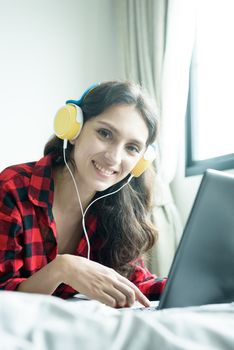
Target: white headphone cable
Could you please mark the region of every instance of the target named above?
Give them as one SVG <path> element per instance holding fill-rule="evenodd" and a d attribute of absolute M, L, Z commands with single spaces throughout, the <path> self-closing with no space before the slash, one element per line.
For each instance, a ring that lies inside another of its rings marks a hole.
<path fill-rule="evenodd" d="M 79 193 L 77 185 L 73 174 L 66 160 L 66 153 L 65 153 L 67 146 L 67 140 L 64 140 L 63 155 L 64 161 L 67 168 L 72 178 L 76 191 L 80 207 L 82 215 L 83 217 L 83 209 Z"/>
<path fill-rule="evenodd" d="M 83 208 L 80 197 L 77 184 L 76 183 L 74 176 L 66 160 L 66 156 L 67 140 L 65 139 L 63 143 L 63 156 L 64 162 L 70 174 L 74 184 L 77 196 L 81 211 L 82 217 L 82 226 L 83 224 L 84 213 Z M 86 229 L 85 228 L 84 232 L 87 244 L 88 253 L 87 254 L 87 258 L 90 259 L 90 244 L 88 236 Z"/>
<path fill-rule="evenodd" d="M 127 182 L 123 184 L 120 188 L 112 192 L 101 196 L 92 201 L 87 207 L 84 212 L 82 219 L 82 224 L 83 228 L 86 238 L 86 240 L 88 236 L 86 231 L 85 222 L 85 216 L 88 210 L 94 203 L 100 199 L 104 199 L 102 198 L 109 196 L 118 192 L 119 191 L 130 182 L 133 176 L 131 175 L 127 181 Z M 90 243 L 88 246 L 88 251 L 87 258 L 90 259 Z"/>

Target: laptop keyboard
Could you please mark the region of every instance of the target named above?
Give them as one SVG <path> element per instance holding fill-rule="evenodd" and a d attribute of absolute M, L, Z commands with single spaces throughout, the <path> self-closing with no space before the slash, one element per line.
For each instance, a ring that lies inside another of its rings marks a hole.
<path fill-rule="evenodd" d="M 123 308 L 117 309 L 121 311 L 123 310 L 142 312 L 154 312 L 158 310 L 158 307 L 159 301 L 151 301 L 151 305 L 150 307 L 146 307 L 142 306 L 139 302 L 135 302 L 135 303 L 132 307 L 128 308 Z"/>

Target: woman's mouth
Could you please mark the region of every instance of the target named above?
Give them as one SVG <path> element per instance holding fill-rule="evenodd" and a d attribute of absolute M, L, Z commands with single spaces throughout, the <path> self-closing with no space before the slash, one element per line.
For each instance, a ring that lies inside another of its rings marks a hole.
<path fill-rule="evenodd" d="M 96 161 L 92 161 L 92 162 L 94 166 L 102 175 L 106 176 L 110 176 L 114 174 L 115 173 L 117 173 L 113 170 L 107 169 L 96 162 Z"/>

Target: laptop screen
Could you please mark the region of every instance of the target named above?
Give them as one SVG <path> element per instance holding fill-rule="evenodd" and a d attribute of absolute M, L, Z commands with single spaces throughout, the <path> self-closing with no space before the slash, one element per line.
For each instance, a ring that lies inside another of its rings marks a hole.
<path fill-rule="evenodd" d="M 168 276 L 168 281 L 159 304 L 159 309 L 174 307 L 196 306 L 204 304 L 234 302 L 234 176 L 223 172 L 209 169 L 205 172 L 186 225 Z"/>

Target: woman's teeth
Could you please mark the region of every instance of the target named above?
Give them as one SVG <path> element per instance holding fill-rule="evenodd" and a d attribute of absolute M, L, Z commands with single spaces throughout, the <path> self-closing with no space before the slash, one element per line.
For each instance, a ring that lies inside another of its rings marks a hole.
<path fill-rule="evenodd" d="M 102 173 L 105 175 L 109 176 L 113 174 L 115 172 L 112 170 L 108 170 L 104 168 L 94 161 L 93 163 L 96 168 Z"/>

